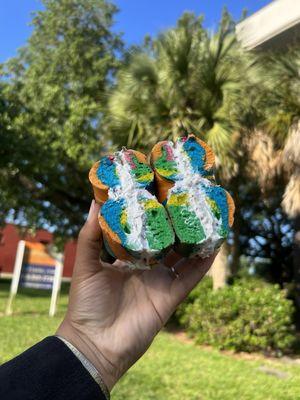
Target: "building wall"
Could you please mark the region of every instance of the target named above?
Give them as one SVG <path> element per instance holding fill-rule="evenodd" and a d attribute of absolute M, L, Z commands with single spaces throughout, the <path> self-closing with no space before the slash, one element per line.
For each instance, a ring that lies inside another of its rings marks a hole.
<path fill-rule="evenodd" d="M 13 272 L 16 252 L 19 240 L 23 239 L 27 241 L 34 242 L 53 243 L 53 235 L 49 232 L 45 230 L 39 230 L 33 235 L 27 232 L 23 232 L 16 226 L 12 224 L 7 224 L 0 232 L 0 276 L 3 274 L 12 274 Z M 63 278 L 70 278 L 72 275 L 76 251 L 76 240 L 69 240 L 64 247 L 64 261 Z"/>
<path fill-rule="evenodd" d="M 72 275 L 75 261 L 76 251 L 76 242 L 75 240 L 71 240 L 66 243 L 66 244 L 64 248 L 64 264 L 63 277 L 71 277 Z"/>
<path fill-rule="evenodd" d="M 283 50 L 295 45 L 299 45 L 300 41 L 300 0 L 277 0 L 270 3 L 239 23 L 236 27 L 237 38 L 246 49 L 250 50 L 254 49 L 264 51 L 269 49 L 276 50 Z"/>

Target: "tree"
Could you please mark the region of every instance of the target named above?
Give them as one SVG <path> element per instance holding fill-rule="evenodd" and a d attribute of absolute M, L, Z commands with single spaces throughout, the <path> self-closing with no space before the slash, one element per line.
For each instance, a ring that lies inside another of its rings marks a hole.
<path fill-rule="evenodd" d="M 9 184 L 9 175 L 8 168 L 10 161 L 9 155 L 12 154 L 14 147 L 15 149 L 16 143 L 15 136 L 11 135 L 10 128 L 10 123 L 11 111 L 8 103 L 6 100 L 4 93 L 6 86 L 6 82 L 0 82 L 0 187 L 3 188 L 7 187 Z M 3 221 L 9 211 L 10 207 L 10 203 L 6 196 L 6 190 L 0 190 L 0 203 L 1 205 L 0 220 Z"/>
<path fill-rule="evenodd" d="M 212 266 L 209 272 L 209 274 L 212 278 L 213 284 L 213 290 L 216 290 L 224 287 L 227 279 L 228 277 L 228 272 L 229 272 L 227 268 L 223 268 L 226 267 L 227 263 L 228 255 L 227 243 L 224 243 L 221 247 L 219 252 L 216 257 Z"/>
<path fill-rule="evenodd" d="M 116 51 L 121 48 L 120 37 L 111 31 L 116 6 L 104 0 L 43 0 L 45 10 L 35 13 L 32 22 L 34 29 L 27 45 L 21 49 L 18 56 L 7 63 L 5 67 L 5 84 L 4 94 L 7 102 L 18 111 L 15 115 L 11 115 L 9 139 L 17 144 L 8 152 L 9 160 L 5 173 L 14 181 L 14 185 L 4 185 L 5 200 L 14 210 L 14 219 L 26 219 L 31 225 L 48 224 L 65 234 L 72 234 L 77 231 L 88 208 L 91 197 L 87 176 L 88 169 L 100 155 L 107 145 L 107 136 L 102 133 L 101 122 L 106 103 L 107 90 L 117 66 Z"/>
<path fill-rule="evenodd" d="M 295 299 L 298 310 L 300 310 L 300 95 L 300 53 L 299 49 L 291 49 L 285 53 L 270 53 L 265 56 L 260 57 L 259 61 L 262 65 L 260 77 L 261 85 L 261 89 L 266 99 L 264 128 L 273 142 L 273 149 L 269 150 L 269 156 L 270 162 L 264 165 L 264 175 L 268 178 L 261 180 L 261 184 L 264 190 L 269 188 L 275 182 L 278 176 L 282 176 L 286 185 L 282 203 L 282 207 L 291 220 L 294 229 L 293 272 L 293 277 L 295 284 Z"/>
<path fill-rule="evenodd" d="M 202 18 L 198 18 L 194 15 L 186 13 L 179 20 L 176 27 L 160 35 L 153 41 L 148 39 L 147 45 L 139 51 L 135 50 L 126 65 L 119 72 L 116 86 L 111 95 L 109 103 L 108 124 L 115 137 L 121 144 L 134 145 L 147 149 L 159 138 L 172 138 L 193 131 L 207 140 L 221 157 L 230 146 L 231 142 L 231 134 L 234 129 L 234 122 L 230 115 L 229 103 L 236 99 L 242 74 L 238 71 L 240 66 L 239 48 L 236 42 L 231 21 L 225 12 L 217 33 L 211 36 L 202 28 Z"/>

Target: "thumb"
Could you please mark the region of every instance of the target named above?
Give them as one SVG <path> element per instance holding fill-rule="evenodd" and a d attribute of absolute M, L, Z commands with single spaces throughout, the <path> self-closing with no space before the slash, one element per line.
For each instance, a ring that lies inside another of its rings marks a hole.
<path fill-rule="evenodd" d="M 87 220 L 84 225 L 80 231 L 78 238 L 76 256 L 75 265 L 75 269 L 76 273 L 93 273 L 98 272 L 101 265 L 100 262 L 100 251 L 102 247 L 102 234 L 100 226 L 98 220 L 98 214 L 101 206 L 94 201 L 96 200 L 92 200 Z"/>

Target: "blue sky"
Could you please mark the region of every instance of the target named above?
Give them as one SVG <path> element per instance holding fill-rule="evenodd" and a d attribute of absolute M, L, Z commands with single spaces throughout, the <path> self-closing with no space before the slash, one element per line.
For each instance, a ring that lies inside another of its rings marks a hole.
<path fill-rule="evenodd" d="M 174 25 L 179 16 L 186 10 L 205 15 L 205 26 L 213 29 L 216 25 L 220 17 L 222 8 L 226 5 L 229 10 L 236 20 L 239 18 L 244 8 L 246 8 L 250 14 L 256 11 L 270 2 L 270 0 L 116 0 L 115 3 L 119 7 L 120 11 L 116 18 L 115 30 L 125 33 L 123 37 L 128 44 L 140 43 L 146 34 L 154 35 L 159 32 Z M 31 12 L 41 8 L 41 3 L 37 0 L 0 0 L 0 35 L 1 39 L 0 52 L 0 62 L 6 61 L 6 59 L 15 55 L 18 48 L 25 44 L 28 37 L 32 29 L 28 26 L 31 19 Z"/>

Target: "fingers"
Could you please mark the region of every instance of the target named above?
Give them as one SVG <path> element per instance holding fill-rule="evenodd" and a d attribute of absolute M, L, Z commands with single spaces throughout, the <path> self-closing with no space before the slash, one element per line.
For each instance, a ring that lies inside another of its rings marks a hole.
<path fill-rule="evenodd" d="M 75 269 L 76 273 L 94 273 L 99 271 L 100 265 L 99 259 L 100 255 L 100 251 L 102 246 L 102 235 L 98 220 L 98 214 L 100 209 L 100 205 L 93 200 L 90 207 L 89 214 L 87 220 L 81 230 L 78 237 L 76 257 L 75 264 Z"/>
<path fill-rule="evenodd" d="M 163 321 L 167 320 L 175 310 L 178 305 L 183 301 L 188 294 L 200 281 L 209 269 L 213 262 L 215 255 L 204 259 L 191 259 L 183 258 L 175 264 L 172 265 L 170 259 L 159 267 L 156 267 L 151 270 L 143 272 L 146 278 L 147 290 L 151 297 L 153 302 Z M 177 278 L 170 268 L 173 267 L 178 274 Z"/>
<path fill-rule="evenodd" d="M 168 267 L 172 267 L 173 266 L 179 261 L 183 258 L 182 256 L 177 253 L 173 250 L 170 250 L 163 260 L 163 264 Z"/>
<path fill-rule="evenodd" d="M 211 256 L 204 259 L 196 258 L 198 259 L 183 259 L 173 266 L 178 274 L 178 277 L 173 281 L 172 286 L 170 293 L 174 307 L 176 307 L 200 281 L 204 276 L 207 272 L 211 266 L 214 260 L 216 255 L 215 254 Z"/>

